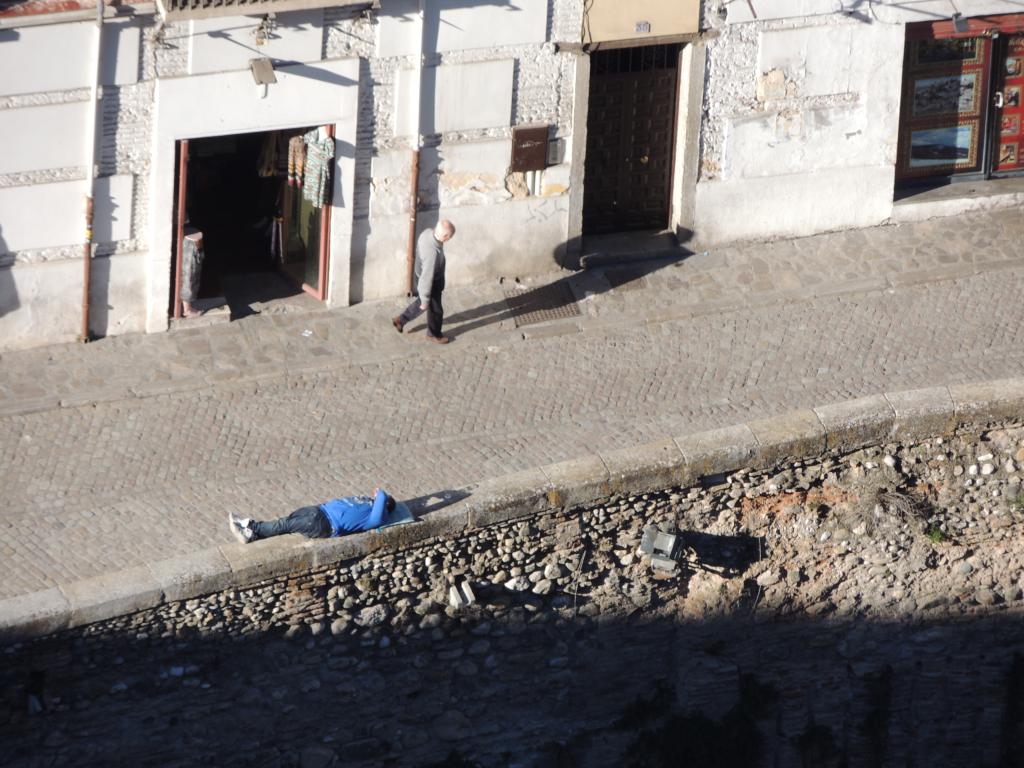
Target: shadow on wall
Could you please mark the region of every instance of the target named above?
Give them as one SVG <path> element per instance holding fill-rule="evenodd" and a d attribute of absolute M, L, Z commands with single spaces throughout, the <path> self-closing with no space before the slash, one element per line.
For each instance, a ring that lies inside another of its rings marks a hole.
<path fill-rule="evenodd" d="M 210 597 L 159 623 L 144 613 L 85 635 L 68 633 L 8 649 L 0 674 L 0 740 L 5 746 L 5 764 L 145 765 L 572 766 L 747 768 L 754 766 L 1020 766 L 1024 743 L 1024 645 L 1016 614 L 997 611 L 976 619 L 861 621 L 824 617 L 783 618 L 757 611 L 750 593 L 722 616 L 677 620 L 672 609 L 678 582 L 653 582 L 646 603 L 599 607 L 585 596 L 546 597 L 494 587 L 480 590 L 479 603 L 457 611 L 437 604 L 421 614 L 384 602 L 338 631 L 286 616 L 340 598 L 300 587 L 273 597 L 276 617 L 256 604 L 243 616 Z M 373 626 L 375 616 L 407 618 Z M 184 623 L 206 626 L 204 636 Z"/>
<path fill-rule="evenodd" d="M 112 259 L 110 255 L 92 257 L 90 273 L 89 329 L 91 338 L 96 339 L 105 337 L 109 331 L 110 321 L 110 313 L 114 308 L 110 302 L 110 294 Z"/>
<path fill-rule="evenodd" d="M 21 306 L 13 274 L 13 259 L 9 253 L 6 242 L 2 236 L 2 226 L 0 226 L 0 318 L 16 310 Z"/>

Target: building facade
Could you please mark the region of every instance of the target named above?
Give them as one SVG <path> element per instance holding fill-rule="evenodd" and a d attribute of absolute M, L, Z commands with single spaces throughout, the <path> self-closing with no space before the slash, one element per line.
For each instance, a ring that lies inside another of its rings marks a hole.
<path fill-rule="evenodd" d="M 964 209 L 972 200 L 901 206 L 903 191 L 921 183 L 1013 175 L 1017 162 L 1013 117 L 1016 10 L 1010 0 L 978 0 L 954 19 L 949 0 L 908 4 L 887 0 L 839 7 L 823 0 L 726 2 L 689 0 L 381 0 L 377 2 L 273 0 L 243 5 L 195 0 L 107 8 L 101 26 L 87 0 L 0 2 L 0 166 L 0 350 L 93 336 L 165 330 L 181 312 L 185 233 L 202 231 L 206 249 L 200 296 L 259 295 L 283 279 L 333 307 L 407 292 L 410 241 L 443 216 L 457 222 L 448 279 L 456 284 L 577 267 L 590 235 L 670 231 L 691 248 L 747 239 L 796 236 Z M 294 162 L 319 156 L 319 146 L 329 153 L 312 194 Z M 92 191 L 94 216 L 88 246 L 85 197 Z"/>

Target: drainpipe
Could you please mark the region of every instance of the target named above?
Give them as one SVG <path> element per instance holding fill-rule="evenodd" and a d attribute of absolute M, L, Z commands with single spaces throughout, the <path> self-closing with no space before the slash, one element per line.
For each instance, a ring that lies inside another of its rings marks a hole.
<path fill-rule="evenodd" d="M 97 124 L 99 116 L 99 88 L 101 76 L 102 42 L 105 5 L 105 0 L 96 0 L 96 49 L 94 73 L 90 95 L 92 106 L 91 119 L 86 127 L 87 167 L 87 192 L 85 202 L 85 241 L 83 247 L 83 276 L 82 325 L 79 340 L 87 343 L 92 338 L 89 327 L 92 247 L 93 243 L 93 220 L 96 176 L 95 169 L 97 158 L 96 144 Z"/>
<path fill-rule="evenodd" d="M 407 260 L 407 295 L 411 296 L 414 290 L 414 266 L 415 256 L 418 198 L 418 189 L 420 166 L 420 153 L 423 143 L 423 137 L 421 132 L 423 60 L 425 51 L 424 41 L 426 33 L 425 18 L 426 0 L 419 0 L 419 8 L 418 15 L 420 27 L 419 46 L 416 58 L 415 75 L 413 79 L 415 86 L 412 112 L 415 120 L 414 133 L 414 148 L 411 153 L 411 176 L 410 213 Z"/>

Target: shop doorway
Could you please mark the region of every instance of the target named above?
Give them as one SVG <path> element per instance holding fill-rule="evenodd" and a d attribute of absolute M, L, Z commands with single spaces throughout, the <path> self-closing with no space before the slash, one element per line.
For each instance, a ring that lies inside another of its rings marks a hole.
<path fill-rule="evenodd" d="M 955 181 L 1010 177 L 1024 174 L 1024 159 L 1021 152 L 1024 147 L 1024 15 L 970 19 L 967 32 L 956 32 L 950 22 L 908 25 L 896 177 L 902 186 L 937 186 Z"/>
<path fill-rule="evenodd" d="M 599 51 L 591 54 L 591 61 L 583 207 L 583 235 L 590 235 L 642 230 L 659 231 L 668 228 L 671 210 L 671 191 L 677 107 L 679 44 L 671 44 Z"/>
<path fill-rule="evenodd" d="M 227 304 L 232 319 L 263 311 L 280 312 L 319 306 L 326 293 L 333 132 L 330 127 L 315 126 L 178 141 L 177 152 L 175 230 L 175 250 L 172 266 L 171 316 L 181 318 L 191 293 L 200 310 Z M 187 241 L 201 235 L 203 256 L 197 279 L 193 276 L 194 250 Z"/>

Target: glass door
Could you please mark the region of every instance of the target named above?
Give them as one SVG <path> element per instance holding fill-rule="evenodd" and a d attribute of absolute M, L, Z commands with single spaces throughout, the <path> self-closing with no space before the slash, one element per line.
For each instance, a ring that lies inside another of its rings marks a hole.
<path fill-rule="evenodd" d="M 988 123 L 988 95 L 993 41 L 986 37 L 966 37 L 950 39 L 907 39 L 900 137 L 896 174 L 902 179 L 985 173 L 985 133 Z"/>
<path fill-rule="evenodd" d="M 997 87 L 992 100 L 998 127 L 998 139 L 993 157 L 993 171 L 997 174 L 1024 170 L 1024 158 L 1020 155 L 1024 144 L 1024 99 L 1021 94 L 1024 89 L 1024 35 L 1013 35 L 1004 39 L 997 65 Z"/>

